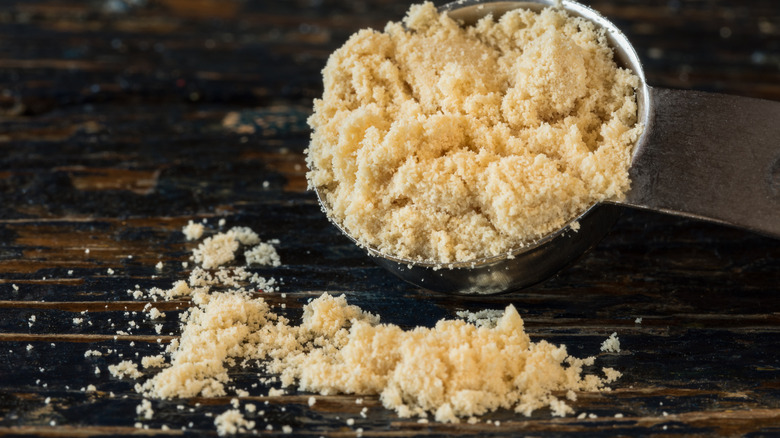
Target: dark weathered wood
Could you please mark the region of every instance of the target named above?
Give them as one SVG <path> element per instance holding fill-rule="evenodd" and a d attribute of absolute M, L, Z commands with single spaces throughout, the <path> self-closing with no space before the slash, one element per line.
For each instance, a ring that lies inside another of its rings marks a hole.
<path fill-rule="evenodd" d="M 778 241 L 733 229 L 645 212 L 628 211 L 599 246 L 551 280 L 516 295 L 472 298 L 440 296 L 403 284 L 376 266 L 325 220 L 312 193 L 306 192 L 304 151 L 308 142 L 311 101 L 322 92 L 320 71 L 330 53 L 360 27 L 378 27 L 402 17 L 409 4 L 393 1 L 246 2 L 221 0 L 95 1 L 25 0 L 0 3 L 0 435 L 67 436 L 181 434 L 182 425 L 199 434 L 216 434 L 212 418 L 228 408 L 231 397 L 154 401 L 155 418 L 146 421 L 135 413 L 141 398 L 133 389 L 134 381 L 111 378 L 106 367 L 126 358 L 159 353 L 178 333 L 177 315 L 189 306 L 188 300 L 152 303 L 167 314 L 164 320 L 150 321 L 140 312 L 148 301 L 132 299 L 127 289 L 169 286 L 190 273 L 185 263 L 193 246 L 179 233 L 186 221 L 206 219 L 215 230 L 219 219 L 253 228 L 265 239 L 278 238 L 283 267 L 255 270 L 282 280 L 285 296 L 264 294 L 274 305 L 286 303 L 285 315 L 298 319 L 303 303 L 325 291 L 346 294 L 350 301 L 403 326 L 429 325 L 462 309 L 518 307 L 533 338 L 566 344 L 574 356 L 598 355 L 599 366 L 611 366 L 625 373 L 609 393 L 579 395 L 575 411 L 597 414 L 598 418 L 553 418 L 543 409 L 526 418 L 504 410 L 485 416 L 491 423 L 446 425 L 405 420 L 382 408 L 376 396 L 320 396 L 311 408 L 304 392 L 269 398 L 267 384 L 254 386 L 260 369 L 234 369 L 235 386 L 250 390 L 240 403 L 256 403 L 266 415 L 253 417 L 264 434 L 282 434 L 281 425 L 290 425 L 299 436 L 354 436 L 360 427 L 364 436 L 535 435 L 780 434 L 780 245 Z M 734 0 L 670 1 L 594 0 L 587 3 L 617 23 L 635 45 L 651 85 L 705 90 L 780 100 L 780 11 L 775 0 Z M 600 344 L 611 332 L 618 332 L 623 350 L 618 354 L 599 353 Z M 87 350 L 112 351 L 108 355 L 84 357 Z"/>

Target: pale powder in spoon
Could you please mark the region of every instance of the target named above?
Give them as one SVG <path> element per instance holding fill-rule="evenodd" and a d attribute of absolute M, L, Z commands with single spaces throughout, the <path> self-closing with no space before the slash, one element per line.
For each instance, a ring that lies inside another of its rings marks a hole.
<path fill-rule="evenodd" d="M 632 147 L 643 129 L 637 122 L 636 88 L 641 84 L 639 78 L 614 63 L 604 32 L 585 19 L 569 17 L 563 10 L 512 10 L 496 20 L 489 17 L 466 29 L 427 3 L 411 7 L 403 23 L 388 23 L 383 32 L 360 30 L 330 57 L 324 71 L 324 95 L 316 101 L 309 122 L 313 130 L 307 156 L 309 188 L 319 188 L 329 216 L 362 244 L 401 258 L 441 262 L 467 261 L 482 257 L 500 255 L 534 241 L 558 229 L 598 201 L 623 198 L 630 184 L 628 174 Z"/>

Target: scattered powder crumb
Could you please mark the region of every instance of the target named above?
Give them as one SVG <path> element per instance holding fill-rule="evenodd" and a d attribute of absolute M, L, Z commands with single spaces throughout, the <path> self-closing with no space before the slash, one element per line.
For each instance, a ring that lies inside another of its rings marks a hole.
<path fill-rule="evenodd" d="M 29 344 L 27 344 L 26 349 L 27 351 L 31 351 L 34 348 L 33 345 Z"/>
<path fill-rule="evenodd" d="M 270 390 L 269 388 L 268 396 L 270 397 L 274 397 L 283 396 L 285 393 L 286 392 L 282 389 L 271 388 Z"/>
<path fill-rule="evenodd" d="M 161 398 L 226 395 L 227 366 L 237 358 L 264 359 L 267 371 L 278 374 L 283 387 L 297 384 L 298 389 L 325 395 L 339 393 L 378 394 L 383 405 L 394 410 L 402 417 L 434 415 L 437 421 L 458 422 L 459 418 L 479 415 L 505 406 L 525 415 L 548 405 L 556 416 L 572 412 L 565 402 L 551 394 L 555 391 L 604 391 L 606 380 L 593 375 L 582 375 L 582 367 L 592 365 L 595 358 L 579 359 L 568 356 L 565 346 L 556 346 L 543 341 L 532 343 L 523 329 L 523 321 L 513 306 L 509 306 L 493 328 L 479 327 L 461 320 L 441 320 L 432 328 L 418 328 L 406 331 L 395 325 L 379 324 L 379 318 L 347 303 L 344 296 L 336 297 L 325 294 L 304 306 L 303 322 L 296 326 L 274 313 L 262 298 L 236 291 L 215 293 L 196 301 L 188 313 L 179 342 L 170 351 L 172 364 L 138 387 L 145 396 Z M 271 388 L 269 396 L 280 395 L 284 390 Z M 487 366 L 495 372 L 482 373 Z M 446 386 L 435 383 L 448 381 Z M 518 382 L 524 382 L 520 392 Z"/>
<path fill-rule="evenodd" d="M 237 434 L 238 433 L 244 433 L 255 428 L 255 421 L 250 421 L 245 419 L 239 410 L 235 409 L 231 409 L 217 416 L 214 421 L 217 428 L 217 432 L 220 436 Z"/>
<path fill-rule="evenodd" d="M 96 392 L 97 389 L 96 388 L 94 385 L 90 384 L 90 386 L 89 384 L 83 392 L 90 393 Z"/>
<path fill-rule="evenodd" d="M 125 360 L 115 365 L 109 365 L 108 369 L 111 375 L 117 378 L 123 378 L 128 377 L 134 379 L 138 379 L 144 375 L 138 370 L 137 364 L 129 360 Z"/>
<path fill-rule="evenodd" d="M 149 311 L 149 315 L 150 319 L 154 320 L 165 317 L 165 314 L 154 307 L 151 307 Z"/>
<path fill-rule="evenodd" d="M 112 268 L 108 268 L 107 270 L 107 274 L 109 275 L 113 275 L 115 272 Z"/>
<path fill-rule="evenodd" d="M 245 405 L 244 408 L 247 412 L 252 413 L 256 412 L 256 405 L 254 404 L 249 403 Z"/>
<path fill-rule="evenodd" d="M 314 102 L 314 114 L 307 120 L 313 131 L 307 154 L 309 188 L 318 188 L 330 216 L 363 245 L 406 259 L 461 263 L 481 257 L 500 255 L 534 241 L 558 229 L 598 201 L 623 198 L 630 185 L 628 170 L 632 149 L 643 128 L 637 122 L 636 88 L 641 84 L 638 77 L 616 65 L 606 39 L 591 22 L 569 16 L 562 10 L 550 7 L 538 13 L 522 9 L 507 12 L 496 21 L 490 16 L 465 29 L 444 14 L 439 15 L 432 3 L 411 6 L 403 23 L 388 23 L 382 32 L 366 29 L 358 32 L 330 56 L 324 71 L 324 94 Z"/>
<path fill-rule="evenodd" d="M 45 404 L 49 404 L 51 402 L 51 398 L 50 397 L 46 397 L 44 401 Z"/>
<path fill-rule="evenodd" d="M 68 275 L 72 275 L 74 271 L 72 270 L 68 270 L 67 273 Z"/>
<path fill-rule="evenodd" d="M 83 322 L 83 318 L 81 318 L 75 317 L 77 318 L 73 318 L 72 321 L 74 324 L 79 325 Z"/>
<path fill-rule="evenodd" d="M 644 318 L 639 317 L 637 318 L 636 318 L 634 322 L 637 324 L 641 324 L 643 319 Z"/>
<path fill-rule="evenodd" d="M 457 316 L 464 319 L 469 322 L 472 323 L 478 327 L 484 326 L 490 328 L 495 327 L 496 323 L 503 315 L 503 310 L 495 309 L 485 309 L 477 312 L 461 311 L 456 312 Z"/>
<path fill-rule="evenodd" d="M 99 357 L 103 355 L 103 353 L 97 350 L 88 350 L 84 353 L 84 357 L 88 357 L 93 356 Z"/>
<path fill-rule="evenodd" d="M 94 372 L 96 375 L 101 373 L 100 369 L 98 368 L 100 367 L 96 367 Z"/>
<path fill-rule="evenodd" d="M 288 425 L 283 425 L 282 428 L 283 433 L 288 434 L 292 433 L 293 431 L 292 427 Z"/>
<path fill-rule="evenodd" d="M 158 271 L 161 271 L 164 267 L 164 265 L 162 261 L 157 261 L 159 262 L 155 265 L 155 269 Z"/>
<path fill-rule="evenodd" d="M 346 424 L 349 426 L 353 426 L 355 422 L 355 420 L 351 418 L 349 418 L 346 420 Z"/>
<path fill-rule="evenodd" d="M 222 265 L 210 252 L 210 246 L 201 244 L 193 253 L 193 259 L 202 265 L 192 270 L 189 282 L 179 281 L 168 291 L 153 288 L 146 294 L 167 300 L 190 296 L 192 305 L 180 315 L 181 335 L 165 346 L 163 355 L 141 358 L 142 367 L 162 368 L 134 388 L 145 397 L 159 399 L 227 396 L 230 389 L 240 396 L 242 390 L 232 388 L 228 370 L 232 367 L 262 366 L 273 377 L 263 380 L 264 384 L 279 382 L 283 388 L 270 388 L 268 396 L 283 396 L 287 387 L 325 395 L 335 394 L 378 395 L 382 405 L 404 418 L 433 416 L 439 422 L 460 422 L 505 407 L 527 416 L 538 409 L 548 407 L 554 416 L 574 413 L 567 402 L 552 394 L 563 392 L 571 402 L 574 391 L 604 391 L 621 373 L 603 367 L 604 378 L 583 372 L 583 368 L 594 365 L 595 358 L 579 359 L 568 355 L 566 348 L 542 341 L 532 342 L 524 330 L 522 318 L 511 304 L 504 310 L 459 314 L 464 320 L 441 320 L 433 328 L 419 327 L 408 331 L 391 324 L 380 324 L 379 317 L 347 303 L 346 298 L 325 293 L 304 306 L 301 322 L 297 325 L 272 310 L 270 305 L 252 289 L 244 289 L 246 282 L 257 284 L 242 267 L 205 271 Z M 254 429 L 254 422 L 246 420 L 235 406 L 214 419 L 220 435 Z M 229 243 L 231 258 L 240 245 L 259 243 L 257 234 L 248 229 L 235 227 L 205 240 L 220 238 Z M 108 367 L 112 376 L 136 378 L 143 376 L 134 362 L 126 360 Z M 307 400 L 310 406 L 317 402 L 313 396 Z M 290 434 L 293 429 L 286 425 L 282 430 Z M 254 412 L 256 408 L 246 405 L 246 412 Z M 363 404 L 363 398 L 356 398 L 355 404 Z"/>
<path fill-rule="evenodd" d="M 608 339 L 603 342 L 601 346 L 601 351 L 608 352 L 616 352 L 614 353 L 620 352 L 620 342 L 617 336 L 617 332 L 613 332 Z"/>
<path fill-rule="evenodd" d="M 142 357 L 141 362 L 143 368 L 162 367 L 165 365 L 165 357 L 161 355 L 156 355 L 154 356 L 148 356 Z"/>
<path fill-rule="evenodd" d="M 140 402 L 142 403 L 136 406 L 136 411 L 137 415 L 141 415 L 144 419 L 149 420 L 153 418 L 154 412 L 150 400 L 144 399 Z"/>
<path fill-rule="evenodd" d="M 204 225 L 200 223 L 195 223 L 191 220 L 183 227 L 182 231 L 185 236 L 186 240 L 197 240 L 201 238 L 204 232 Z"/>
<path fill-rule="evenodd" d="M 83 251 L 87 254 L 91 253 L 90 252 L 90 249 L 88 248 L 87 248 Z"/>
<path fill-rule="evenodd" d="M 605 383 L 611 383 L 615 381 L 622 376 L 622 373 L 612 368 L 606 367 L 605 367 L 601 369 L 605 376 Z"/>
<path fill-rule="evenodd" d="M 258 265 L 268 265 L 276 267 L 280 266 L 281 264 L 280 258 L 274 246 L 270 243 L 260 243 L 249 250 L 245 251 L 244 254 L 247 265 L 257 264 Z"/>
<path fill-rule="evenodd" d="M 19 287 L 15 284 L 12 284 L 12 289 L 13 287 L 14 291 L 19 291 Z"/>
<path fill-rule="evenodd" d="M 625 416 L 621 413 L 616 413 L 614 416 L 614 418 L 622 418 Z"/>
<path fill-rule="evenodd" d="M 235 253 L 238 249 L 239 243 L 234 233 L 226 232 L 228 233 L 220 233 L 211 237 L 206 238 L 193 252 L 192 260 L 202 265 L 204 269 L 214 269 L 235 259 Z"/>
<path fill-rule="evenodd" d="M 580 413 L 577 417 L 577 419 L 585 419 L 587 415 L 587 413 L 585 412 Z"/>
<path fill-rule="evenodd" d="M 257 233 L 248 227 L 233 227 L 226 233 L 233 236 L 240 244 L 249 246 L 250 245 L 256 245 L 260 243 L 260 239 Z"/>

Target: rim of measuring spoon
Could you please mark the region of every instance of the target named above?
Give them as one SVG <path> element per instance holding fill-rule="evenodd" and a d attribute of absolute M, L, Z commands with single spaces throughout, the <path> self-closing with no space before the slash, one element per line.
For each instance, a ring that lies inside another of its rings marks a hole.
<path fill-rule="evenodd" d="M 504 13 L 515 9 L 524 8 L 538 11 L 547 7 L 557 7 L 562 8 L 575 17 L 580 17 L 592 22 L 605 31 L 609 46 L 613 49 L 613 55 L 618 66 L 631 70 L 640 80 L 640 84 L 636 91 L 637 107 L 637 120 L 644 125 L 644 130 L 633 147 L 632 158 L 636 154 L 644 140 L 649 129 L 651 107 L 649 87 L 646 82 L 643 68 L 638 54 L 620 29 L 594 9 L 575 1 L 565 0 L 484 1 L 480 0 L 459 0 L 438 7 L 439 12 L 446 12 L 453 18 L 462 22 L 466 25 L 473 25 L 481 18 L 492 12 L 496 18 Z M 511 250 L 502 254 L 465 261 L 447 262 L 408 259 L 387 254 L 357 240 L 335 219 L 331 216 L 329 206 L 321 192 L 323 188 L 315 186 L 314 190 L 321 206 L 329 221 L 354 243 L 367 251 L 370 256 L 382 258 L 403 265 L 437 269 L 472 269 L 479 266 L 491 265 L 507 259 L 511 259 L 539 247 L 543 246 L 569 232 L 576 232 L 576 225 L 595 209 L 600 207 L 601 203 L 593 204 L 576 217 L 570 220 L 559 229 L 548 234 L 537 240 Z"/>

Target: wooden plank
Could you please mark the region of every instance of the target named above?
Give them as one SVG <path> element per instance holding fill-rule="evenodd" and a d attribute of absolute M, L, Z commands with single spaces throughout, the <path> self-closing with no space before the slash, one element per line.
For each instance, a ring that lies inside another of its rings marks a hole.
<path fill-rule="evenodd" d="M 625 374 L 608 394 L 578 394 L 575 411 L 598 416 L 554 418 L 544 409 L 527 418 L 506 410 L 490 413 L 478 425 L 419 423 L 384 409 L 376 396 L 322 395 L 309 407 L 309 394 L 290 389 L 285 395 L 268 397 L 269 388 L 278 387 L 259 367 L 231 368 L 234 385 L 250 393 L 237 402 L 261 433 L 282 435 L 282 425 L 301 436 L 370 436 L 658 435 L 780 435 L 780 351 L 776 348 L 780 319 L 780 246 L 777 241 L 737 230 L 644 212 L 627 211 L 609 236 L 571 267 L 544 283 L 518 294 L 477 298 L 439 296 L 402 283 L 375 265 L 325 220 L 312 193 L 306 191 L 304 150 L 308 144 L 311 100 L 322 93 L 321 70 L 328 55 L 360 27 L 382 28 L 387 21 L 402 18 L 408 4 L 393 1 L 259 2 L 226 1 L 92 2 L 29 0 L 0 5 L 0 423 L 0 435 L 27 436 L 163 435 L 190 433 L 216 435 L 214 418 L 231 407 L 232 396 L 152 401 L 154 416 L 148 421 L 135 410 L 143 398 L 134 390 L 135 380 L 111 377 L 107 366 L 161 352 L 178 334 L 178 315 L 191 304 L 186 300 L 159 302 L 132 298 L 127 289 L 167 288 L 189 275 L 191 243 L 179 231 L 190 220 L 207 220 L 211 233 L 234 225 L 253 227 L 265 239 L 278 238 L 283 267 L 255 269 L 261 275 L 283 279 L 280 292 L 261 294 L 282 314 L 296 322 L 306 301 L 323 293 L 345 294 L 350 301 L 401 327 L 429 326 L 462 310 L 518 308 L 533 339 L 567 345 L 571 355 L 597 355 L 597 363 L 616 368 Z M 698 2 L 597 0 L 587 3 L 617 23 L 637 48 L 650 84 L 780 99 L 780 16 L 775 0 L 703 0 Z M 616 331 L 623 345 L 619 354 L 600 353 L 601 342 Z M 150 303 L 167 315 L 151 321 L 142 309 Z M 245 405 L 254 404 L 264 415 L 246 413 Z"/>

